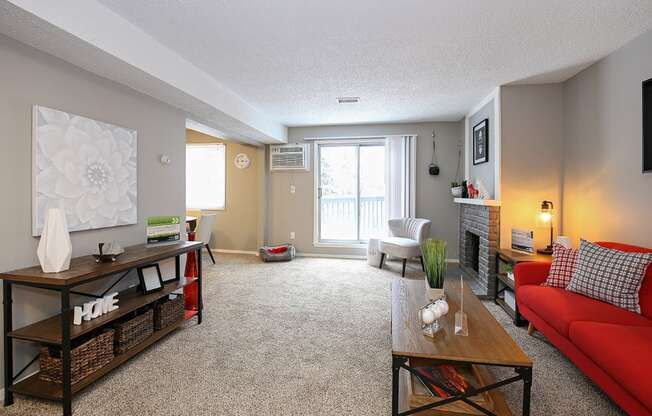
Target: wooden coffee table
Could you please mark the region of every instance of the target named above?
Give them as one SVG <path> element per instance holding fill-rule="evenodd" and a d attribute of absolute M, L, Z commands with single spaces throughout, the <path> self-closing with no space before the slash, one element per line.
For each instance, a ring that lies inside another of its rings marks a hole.
<path fill-rule="evenodd" d="M 454 279 L 445 281 L 445 290 L 450 312 L 439 321 L 441 328 L 433 339 L 422 334 L 419 309 L 428 303 L 425 293 L 425 284 L 423 280 L 397 279 L 392 282 L 392 415 L 407 415 L 419 412 L 434 415 L 468 413 L 494 415 L 512 414 L 498 388 L 519 381 L 523 381 L 523 415 L 529 415 L 532 377 L 532 362 L 472 292 L 468 287 L 464 286 L 464 310 L 468 317 L 468 336 L 454 335 L 454 315 L 460 308 L 460 282 Z M 474 390 L 461 394 L 451 392 L 451 397 L 444 399 L 429 396 L 425 402 L 415 404 L 414 397 L 410 395 L 411 376 L 419 378 L 414 368 L 443 363 L 468 366 L 481 376 L 482 385 L 474 385 Z M 515 376 L 496 382 L 488 369 L 492 366 L 510 367 L 515 370 Z M 487 408 L 477 403 L 483 403 L 479 397 L 484 397 L 491 408 Z"/>

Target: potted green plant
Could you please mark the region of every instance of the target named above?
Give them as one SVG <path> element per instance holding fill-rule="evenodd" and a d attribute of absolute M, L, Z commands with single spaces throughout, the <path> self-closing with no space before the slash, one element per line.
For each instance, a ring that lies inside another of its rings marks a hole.
<path fill-rule="evenodd" d="M 505 264 L 503 268 L 504 273 L 506 274 L 509 279 L 514 280 L 514 270 L 513 265 L 509 264 Z"/>
<path fill-rule="evenodd" d="M 426 286 L 428 298 L 434 301 L 444 297 L 444 282 L 446 271 L 446 242 L 442 240 L 427 239 L 422 245 L 422 254 L 426 271 Z"/>
<path fill-rule="evenodd" d="M 452 182 L 451 185 L 451 191 L 452 195 L 456 198 L 460 198 L 461 197 L 463 192 L 463 185 L 457 182 Z"/>

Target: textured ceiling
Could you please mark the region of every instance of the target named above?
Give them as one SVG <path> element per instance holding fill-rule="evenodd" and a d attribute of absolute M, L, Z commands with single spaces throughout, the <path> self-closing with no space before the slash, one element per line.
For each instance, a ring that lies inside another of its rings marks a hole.
<path fill-rule="evenodd" d="M 531 79 L 541 82 L 561 81 L 652 27 L 652 1 L 618 0 L 491 0 L 403 0 L 399 1 L 361 0 L 248 0 L 99 0 L 104 4 L 203 70 L 269 117 L 290 126 L 303 125 L 444 120 L 457 120 L 497 85 Z M 335 101 L 338 96 L 360 96 L 360 104 L 340 105 Z"/>

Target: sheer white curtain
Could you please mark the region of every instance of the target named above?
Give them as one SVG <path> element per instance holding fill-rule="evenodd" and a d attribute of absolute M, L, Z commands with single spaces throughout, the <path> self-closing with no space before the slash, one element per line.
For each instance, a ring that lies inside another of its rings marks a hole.
<path fill-rule="evenodd" d="M 386 188 L 385 219 L 415 217 L 415 188 L 416 184 L 415 173 L 416 144 L 417 136 L 389 136 L 386 138 L 385 165 L 385 184 Z"/>

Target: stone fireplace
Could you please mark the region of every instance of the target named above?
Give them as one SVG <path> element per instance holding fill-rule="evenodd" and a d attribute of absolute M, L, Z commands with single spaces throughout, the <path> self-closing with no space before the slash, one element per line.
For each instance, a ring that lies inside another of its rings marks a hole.
<path fill-rule="evenodd" d="M 459 241 L 459 265 L 463 275 L 473 291 L 479 296 L 490 297 L 495 289 L 495 283 L 491 277 L 495 272 L 495 260 L 496 252 L 499 247 L 500 229 L 500 207 L 496 205 L 484 205 L 482 201 L 474 201 L 470 202 L 460 202 Z"/>

